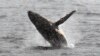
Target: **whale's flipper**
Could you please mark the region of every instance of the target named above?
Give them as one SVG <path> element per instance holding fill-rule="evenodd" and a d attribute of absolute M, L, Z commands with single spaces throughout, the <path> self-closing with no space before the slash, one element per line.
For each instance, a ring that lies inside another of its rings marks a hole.
<path fill-rule="evenodd" d="M 67 15 L 56 22 L 55 21 L 54 25 L 58 26 L 63 23 L 72 15 L 77 11 L 74 10 L 68 14 Z"/>

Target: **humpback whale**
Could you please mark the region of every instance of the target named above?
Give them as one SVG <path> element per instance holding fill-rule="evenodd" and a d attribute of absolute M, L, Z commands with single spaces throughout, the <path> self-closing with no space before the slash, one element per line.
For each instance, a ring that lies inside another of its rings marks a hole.
<path fill-rule="evenodd" d="M 36 28 L 39 32 L 44 38 L 44 39 L 48 41 L 52 47 L 59 48 L 66 46 L 67 46 L 67 41 L 64 36 L 65 35 L 61 34 L 61 32 L 59 30 L 58 26 L 66 21 L 70 16 L 76 12 L 74 9 L 73 11 L 72 11 L 64 17 L 59 20 L 55 22 L 52 22 L 46 19 L 37 13 L 30 11 L 28 11 L 28 16 L 30 20 L 35 26 Z"/>

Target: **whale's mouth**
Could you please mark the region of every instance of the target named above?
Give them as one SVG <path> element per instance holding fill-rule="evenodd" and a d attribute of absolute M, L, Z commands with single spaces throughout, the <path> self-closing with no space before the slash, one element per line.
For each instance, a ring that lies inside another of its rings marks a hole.
<path fill-rule="evenodd" d="M 26 12 L 30 15 L 32 15 L 34 13 L 31 11 Z"/>

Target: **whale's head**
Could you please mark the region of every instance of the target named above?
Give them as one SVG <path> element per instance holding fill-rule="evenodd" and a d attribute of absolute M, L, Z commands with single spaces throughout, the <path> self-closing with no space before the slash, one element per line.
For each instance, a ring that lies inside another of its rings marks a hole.
<path fill-rule="evenodd" d="M 41 19 L 38 18 L 41 18 L 40 15 L 34 12 L 30 11 L 28 11 L 28 16 L 32 23 L 34 24 L 38 23 L 37 24 L 39 23 Z"/>

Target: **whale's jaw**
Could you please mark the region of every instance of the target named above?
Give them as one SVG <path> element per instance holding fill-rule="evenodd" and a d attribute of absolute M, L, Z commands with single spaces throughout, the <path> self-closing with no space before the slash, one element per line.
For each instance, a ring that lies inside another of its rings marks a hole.
<path fill-rule="evenodd" d="M 64 22 L 65 19 L 66 21 L 66 18 L 65 17 L 58 21 L 59 22 L 53 23 L 52 23 L 38 14 L 30 11 L 28 11 L 28 14 L 29 18 L 33 24 L 34 24 L 36 28 L 41 34 L 45 39 L 46 40 L 50 43 L 52 47 L 60 48 L 63 47 L 67 46 L 67 42 L 63 34 L 61 34 L 61 32 L 59 30 L 58 25 Z M 69 14 L 68 15 L 67 17 L 66 15 L 67 18 L 72 15 L 75 11 L 73 11 Z"/>

